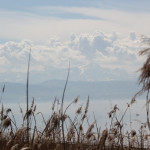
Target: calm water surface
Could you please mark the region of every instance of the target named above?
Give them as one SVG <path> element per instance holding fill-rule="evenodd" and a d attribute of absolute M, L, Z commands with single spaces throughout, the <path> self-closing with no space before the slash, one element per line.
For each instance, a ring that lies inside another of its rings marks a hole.
<path fill-rule="evenodd" d="M 89 123 L 92 123 L 94 120 L 94 116 L 93 114 L 94 112 L 98 125 L 103 129 L 107 127 L 108 129 L 110 125 L 110 120 L 108 114 L 113 108 L 116 103 L 119 109 L 117 112 L 117 117 L 120 121 L 120 119 L 123 115 L 127 107 L 127 103 L 130 103 L 130 100 L 90 100 L 88 115 Z M 146 115 L 145 100 L 137 100 L 130 108 L 127 112 L 124 118 L 123 123 L 124 121 L 124 126 L 128 129 L 130 126 L 130 121 L 131 119 L 131 124 L 133 129 L 139 129 L 141 125 L 142 122 L 146 122 Z M 49 118 L 52 113 L 52 102 L 36 102 L 37 109 L 36 110 L 36 116 L 39 128 L 43 128 L 44 127 L 44 123 L 42 119 L 41 115 L 37 115 L 38 112 L 42 112 L 46 120 Z M 22 123 L 22 119 L 19 107 L 19 104 L 22 109 L 24 113 L 26 109 L 26 104 L 24 103 L 4 103 L 5 110 L 7 108 L 11 108 L 17 121 L 17 122 Z M 66 114 L 74 118 L 76 110 L 82 105 L 83 105 L 83 113 L 86 103 L 86 101 L 82 101 L 80 99 L 77 104 L 72 104 L 67 110 Z M 71 102 L 67 101 L 65 101 L 64 107 L 64 111 L 65 109 Z M 54 109 L 57 110 L 57 107 Z"/>

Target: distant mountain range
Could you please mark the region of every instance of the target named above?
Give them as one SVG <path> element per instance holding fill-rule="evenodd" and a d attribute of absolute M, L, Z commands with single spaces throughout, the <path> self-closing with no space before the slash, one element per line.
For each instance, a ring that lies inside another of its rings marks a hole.
<path fill-rule="evenodd" d="M 116 100 L 120 99 L 120 100 L 124 99 L 128 99 L 130 100 L 139 89 L 139 86 L 133 81 L 103 81 L 95 82 L 75 81 L 69 81 L 67 87 L 65 95 L 65 100 L 72 100 L 76 97 L 79 96 L 81 100 L 86 100 L 89 95 L 90 99 L 103 100 Z M 31 101 L 34 96 L 35 101 L 52 101 L 56 96 L 60 101 L 61 99 L 65 83 L 65 81 L 61 80 L 49 80 L 51 81 L 46 81 L 42 83 L 38 84 L 29 84 L 29 93 L 30 99 Z M 25 102 L 26 96 L 26 85 L 21 83 L 6 83 L 5 88 L 5 92 L 2 100 L 5 104 L 5 102 L 17 102 L 22 103 L 20 102 Z M 0 86 L 2 90 L 3 84 L 4 83 L 0 83 Z"/>

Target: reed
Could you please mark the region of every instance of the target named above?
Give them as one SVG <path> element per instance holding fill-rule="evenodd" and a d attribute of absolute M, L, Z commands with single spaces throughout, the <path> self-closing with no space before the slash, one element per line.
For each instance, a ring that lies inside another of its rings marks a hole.
<path fill-rule="evenodd" d="M 68 150 L 76 149 L 80 150 L 81 149 L 85 150 L 89 149 L 93 150 L 112 149 L 132 149 L 130 148 L 139 149 L 148 149 L 149 147 L 150 136 L 145 126 L 141 122 L 141 126 L 138 131 L 133 130 L 128 130 L 126 133 L 122 132 L 124 125 L 122 121 L 128 110 L 129 112 L 128 105 L 124 112 L 119 118 L 117 117 L 119 113 L 119 108 L 115 105 L 112 112 L 111 109 L 111 117 L 109 113 L 111 122 L 110 127 L 105 129 L 101 133 L 94 115 L 93 119 L 93 123 L 88 120 L 87 114 L 89 103 L 89 97 L 86 104 L 79 107 L 75 112 L 74 118 L 71 118 L 67 112 L 62 116 L 60 111 L 61 107 L 60 105 L 58 106 L 56 102 L 52 109 L 50 117 L 47 121 L 41 111 L 37 114 L 37 110 L 34 109 L 36 105 L 33 101 L 29 108 L 30 112 L 28 115 L 29 119 L 29 143 L 27 142 L 28 138 L 27 134 L 28 129 L 25 123 L 22 127 L 21 125 L 16 128 L 14 123 L 12 123 L 13 118 L 12 116 L 8 117 L 4 117 L 6 113 L 10 113 L 10 110 L 6 112 L 4 106 L 2 106 L 3 111 L 1 114 L 1 123 L 0 142 L 1 150 L 13 150 L 18 149 L 18 150 L 22 149 L 23 150 L 27 149 L 38 150 L 49 150 L 53 149 L 62 150 L 64 149 L 64 141 L 62 133 L 62 125 L 61 123 L 63 119 L 64 126 L 65 149 Z M 43 128 L 39 129 L 36 124 L 38 114 L 42 114 L 43 118 L 45 122 Z M 24 114 L 23 120 L 27 118 L 27 114 Z M 83 106 L 85 107 L 84 111 L 81 111 Z M 73 101 L 72 105 L 75 105 L 74 100 Z M 86 113 L 86 116 L 83 120 L 83 117 Z M 60 107 L 57 111 L 57 107 Z M 85 122 L 87 118 L 88 122 Z M 68 105 L 66 108 L 69 109 Z M 86 128 L 84 127 L 86 124 Z"/>

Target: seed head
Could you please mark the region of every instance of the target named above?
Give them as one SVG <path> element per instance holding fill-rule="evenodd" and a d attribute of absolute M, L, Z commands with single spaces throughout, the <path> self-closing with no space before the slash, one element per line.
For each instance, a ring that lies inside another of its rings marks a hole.
<path fill-rule="evenodd" d="M 77 103 L 78 102 L 79 96 L 78 96 L 74 99 L 74 103 Z"/>
<path fill-rule="evenodd" d="M 8 118 L 4 120 L 3 125 L 4 128 L 8 128 L 11 124 L 11 120 L 12 119 Z"/>
<path fill-rule="evenodd" d="M 134 130 L 132 130 L 131 133 L 131 137 L 135 136 L 136 135 L 136 131 Z"/>

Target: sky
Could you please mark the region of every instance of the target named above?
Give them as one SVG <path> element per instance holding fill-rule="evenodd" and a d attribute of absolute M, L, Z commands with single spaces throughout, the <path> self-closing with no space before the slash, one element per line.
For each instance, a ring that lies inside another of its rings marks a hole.
<path fill-rule="evenodd" d="M 49 0 L 45 1 L 41 0 L 0 0 L 0 82 L 26 82 L 26 76 L 29 51 L 31 51 L 30 83 L 38 83 L 49 80 L 57 79 L 62 80 L 66 79 L 68 67 L 70 61 L 70 75 L 69 79 L 73 81 L 99 81 L 122 80 L 137 80 L 139 74 L 137 72 L 146 58 L 138 55 L 139 51 L 148 46 L 141 42 L 141 37 L 150 37 L 150 7 L 150 0 L 128 0 L 124 1 L 118 0 L 61 0 Z"/>

